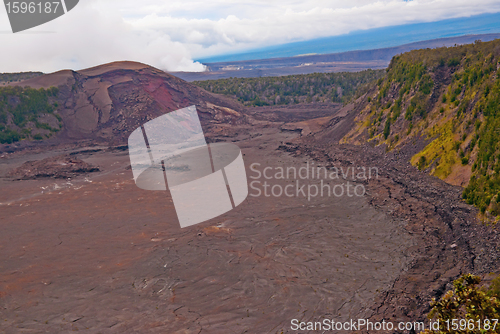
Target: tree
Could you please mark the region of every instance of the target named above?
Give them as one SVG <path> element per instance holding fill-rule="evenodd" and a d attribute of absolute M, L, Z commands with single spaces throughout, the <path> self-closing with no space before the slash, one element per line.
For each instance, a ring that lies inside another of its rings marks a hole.
<path fill-rule="evenodd" d="M 466 274 L 453 282 L 454 288 L 446 293 L 439 301 L 434 300 L 430 303 L 432 308 L 428 316 L 430 319 L 439 320 L 440 329 L 436 331 L 427 330 L 423 333 L 448 334 L 496 333 L 500 333 L 500 324 L 495 324 L 500 318 L 500 302 L 498 298 L 500 291 L 500 278 L 495 279 L 492 283 L 489 290 L 478 287 L 481 281 L 480 277 L 470 274 Z"/>

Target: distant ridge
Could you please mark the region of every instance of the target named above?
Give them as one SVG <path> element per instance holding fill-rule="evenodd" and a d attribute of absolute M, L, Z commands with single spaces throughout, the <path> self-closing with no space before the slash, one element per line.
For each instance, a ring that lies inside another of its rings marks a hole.
<path fill-rule="evenodd" d="M 500 38 L 500 33 L 494 34 L 470 35 L 457 37 L 443 38 L 424 41 L 406 44 L 394 47 L 380 49 L 353 51 L 339 53 L 315 55 L 308 55 L 280 58 L 275 58 L 256 60 L 227 62 L 211 63 L 205 63 L 213 71 L 217 71 L 229 66 L 239 66 L 243 69 L 267 68 L 280 67 L 285 61 L 288 66 L 299 66 L 305 63 L 334 62 L 349 62 L 384 61 L 389 62 L 395 55 L 418 49 L 445 47 L 457 45 L 470 44 L 477 40 L 485 42 L 494 40 Z"/>
<path fill-rule="evenodd" d="M 443 38 L 498 33 L 500 32 L 500 13 L 491 13 L 438 21 L 408 24 L 356 31 L 344 35 L 327 37 L 310 40 L 271 46 L 240 53 L 209 57 L 195 60 L 205 63 L 223 62 L 249 60 L 275 58 L 291 57 L 313 53 L 318 54 L 328 54 L 359 50 L 366 50 L 388 48 L 406 44 Z"/>
<path fill-rule="evenodd" d="M 386 68 L 392 58 L 396 55 L 419 49 L 446 47 L 457 45 L 471 44 L 478 40 L 485 42 L 500 39 L 500 32 L 491 34 L 471 35 L 456 37 L 442 38 L 406 44 L 394 47 L 370 50 L 352 51 L 339 53 L 316 55 L 309 55 L 281 58 L 276 58 L 214 63 L 206 63 L 209 71 L 203 72 L 176 72 L 170 73 L 186 81 L 194 81 L 209 80 L 233 77 L 248 77 L 279 76 L 297 74 L 306 74 L 318 72 L 339 72 L 346 71 L 351 72 L 369 69 L 379 69 Z"/>

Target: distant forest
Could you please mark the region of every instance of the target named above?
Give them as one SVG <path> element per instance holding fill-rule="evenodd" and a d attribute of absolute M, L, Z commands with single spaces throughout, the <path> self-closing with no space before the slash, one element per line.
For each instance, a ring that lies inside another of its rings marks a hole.
<path fill-rule="evenodd" d="M 317 73 L 302 75 L 294 75 L 278 77 L 244 78 L 235 78 L 201 81 L 195 81 L 194 84 L 213 93 L 227 95 L 236 98 L 242 103 L 247 106 L 288 105 L 292 104 L 318 102 L 346 102 L 353 98 L 361 88 L 385 76 L 385 70 L 366 70 L 361 72 Z"/>
<path fill-rule="evenodd" d="M 25 80 L 43 75 L 43 73 L 41 72 L 21 72 L 17 73 L 0 73 L 0 83 L 5 82 L 16 82 L 20 81 Z"/>

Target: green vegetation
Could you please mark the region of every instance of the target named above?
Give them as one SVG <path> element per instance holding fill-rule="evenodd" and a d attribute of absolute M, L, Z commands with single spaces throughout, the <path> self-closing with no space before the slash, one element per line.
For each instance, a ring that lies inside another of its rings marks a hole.
<path fill-rule="evenodd" d="M 43 75 L 43 73 L 41 72 L 21 72 L 17 73 L 0 73 L 0 83 L 5 82 L 16 82 L 29 79 L 32 78 Z"/>
<path fill-rule="evenodd" d="M 477 206 L 483 214 L 500 217 L 500 39 L 490 42 L 477 42 L 473 44 L 454 47 L 411 51 L 393 58 L 387 70 L 386 76 L 378 80 L 376 88 L 366 102 L 367 106 L 356 130 L 345 138 L 347 142 L 358 133 L 366 132 L 374 143 L 387 145 L 388 149 L 414 142 L 416 137 L 424 137 L 430 143 L 412 158 L 412 164 L 422 170 L 428 170 L 431 174 L 454 184 L 462 184 L 462 178 L 471 176 L 463 195 L 466 201 Z"/>
<path fill-rule="evenodd" d="M 447 292 L 439 301 L 433 300 L 431 304 L 432 309 L 429 314 L 429 318 L 435 321 L 439 320 L 439 330 L 433 331 L 428 330 L 424 333 L 448 334 L 449 333 L 500 333 L 500 325 L 497 320 L 500 319 L 500 277 L 495 278 L 488 289 L 478 287 L 481 281 L 480 277 L 469 274 L 466 274 L 453 282 L 454 289 Z"/>
<path fill-rule="evenodd" d="M 0 87 L 0 143 L 12 143 L 24 139 L 33 139 L 38 140 L 42 139 L 40 132 L 45 133 L 47 137 L 58 131 L 61 126 L 60 121 L 60 116 L 54 113 L 57 103 L 53 102 L 58 94 L 58 88 L 54 87 L 47 89 L 35 89 L 27 87 L 23 88 L 18 86 L 8 86 L 4 87 Z M 53 128 L 48 124 L 40 121 L 40 116 L 51 115 L 49 118 L 53 117 L 55 122 L 59 123 L 59 128 Z M 31 133 L 36 129 L 38 133 Z"/>
<path fill-rule="evenodd" d="M 483 214 L 488 208 L 494 216 L 500 216 L 500 206 L 498 202 L 500 201 L 500 80 L 498 77 L 492 89 L 485 90 L 475 110 L 483 114 L 484 122 L 477 122 L 475 142 L 477 146 L 477 157 L 473 166 L 475 170 L 471 181 L 465 190 L 463 196 L 469 204 L 473 204 L 479 207 Z"/>
<path fill-rule="evenodd" d="M 362 72 L 352 73 L 348 72 L 336 73 L 318 73 L 303 75 L 294 75 L 279 77 L 241 78 L 234 78 L 193 82 L 197 85 L 212 93 L 222 94 L 234 97 L 247 106 L 284 105 L 300 103 L 323 102 L 346 102 L 353 98 L 358 90 L 363 86 L 384 76 L 384 70 L 367 70 Z"/>

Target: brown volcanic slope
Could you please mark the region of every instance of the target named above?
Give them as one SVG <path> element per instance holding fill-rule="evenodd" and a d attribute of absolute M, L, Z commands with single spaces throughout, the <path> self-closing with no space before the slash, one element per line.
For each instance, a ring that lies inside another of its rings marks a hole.
<path fill-rule="evenodd" d="M 182 80 L 150 66 L 134 62 L 116 62 L 78 71 L 64 70 L 27 80 L 16 84 L 36 88 L 59 87 L 60 92 L 58 96 L 59 106 L 57 113 L 62 116 L 64 127 L 56 140 L 64 142 L 87 139 L 110 144 L 124 144 L 129 134 L 140 125 L 165 113 L 189 106 L 196 105 L 205 130 L 217 128 L 221 132 L 227 131 L 227 124 L 245 123 L 245 118 L 240 112 L 242 107 L 236 102 L 207 92 Z M 219 127 L 224 122 L 226 129 Z"/>

